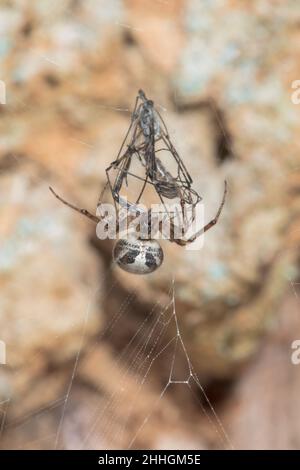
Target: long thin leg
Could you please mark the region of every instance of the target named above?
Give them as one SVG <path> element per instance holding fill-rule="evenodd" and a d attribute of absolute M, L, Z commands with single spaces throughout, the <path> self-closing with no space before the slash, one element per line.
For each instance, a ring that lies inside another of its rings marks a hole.
<path fill-rule="evenodd" d="M 126 171 L 127 175 L 131 176 L 141 181 L 145 182 L 145 178 L 139 177 L 141 176 L 135 175 L 135 174 L 128 171 L 127 172 Z M 155 186 L 155 184 L 148 179 L 147 182 L 150 185 Z"/>
<path fill-rule="evenodd" d="M 220 216 L 225 203 L 227 192 L 227 182 L 225 179 L 224 184 L 224 191 L 222 201 L 217 212 L 216 216 L 208 223 L 189 239 L 188 240 L 180 239 L 174 239 L 172 236 L 170 240 L 182 246 L 184 246 L 189 243 L 193 242 L 194 240 L 214 226 L 217 223 Z"/>
<path fill-rule="evenodd" d="M 104 194 L 109 184 L 108 180 L 103 187 L 103 189 L 101 191 L 100 195 L 98 199 L 97 206 L 97 208 L 101 205 Z"/>
<path fill-rule="evenodd" d="M 117 161 L 112 163 L 105 171 L 106 171 L 107 180 L 109 184 L 110 188 L 114 201 L 119 202 L 119 193 L 123 184 L 123 180 L 127 177 L 127 171 L 130 166 L 132 155 L 129 148 L 124 155 L 118 160 L 118 165 L 121 163 L 120 167 L 116 165 Z M 113 184 L 109 176 L 109 172 L 112 168 L 117 169 L 118 173 L 115 178 Z"/>
<path fill-rule="evenodd" d="M 144 183 L 141 190 L 139 195 L 136 201 L 136 203 L 137 205 L 140 201 L 142 195 L 145 189 L 148 179 L 148 174 L 144 180 Z"/>
<path fill-rule="evenodd" d="M 55 197 L 64 204 L 71 208 L 72 209 L 80 213 L 88 218 L 94 222 L 98 223 L 101 219 L 91 213 L 85 209 L 80 208 L 68 202 L 58 195 L 53 189 L 54 188 L 49 187 L 50 190 Z"/>
<path fill-rule="evenodd" d="M 115 208 L 116 213 L 118 213 L 118 211 L 117 207 L 116 202 L 120 203 L 119 202 L 119 198 L 117 196 L 117 201 L 116 200 L 116 195 L 113 188 L 111 180 L 109 174 L 109 172 L 112 167 L 112 165 L 105 170 L 106 171 L 106 175 L 110 190 L 112 195 Z"/>
<path fill-rule="evenodd" d="M 162 138 L 177 162 L 187 180 L 190 184 L 192 183 L 192 179 L 185 166 L 177 151 L 176 150 L 171 141 L 167 127 L 164 120 L 158 110 L 155 111 L 158 115 L 163 125 L 164 129 L 165 132 L 162 134 Z"/>
<path fill-rule="evenodd" d="M 138 102 L 140 98 L 139 94 L 136 98 L 134 108 L 131 115 L 131 122 L 129 127 L 124 138 L 120 148 L 117 155 L 116 161 L 118 161 L 119 158 L 124 146 L 127 139 L 129 135 L 132 128 L 134 122 L 138 114 L 137 109 L 139 112 L 140 106 L 138 106 Z"/>

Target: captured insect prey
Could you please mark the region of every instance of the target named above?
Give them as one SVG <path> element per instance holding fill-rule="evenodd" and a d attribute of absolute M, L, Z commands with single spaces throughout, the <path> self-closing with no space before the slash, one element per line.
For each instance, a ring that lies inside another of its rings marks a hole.
<path fill-rule="evenodd" d="M 163 251 L 157 239 L 162 238 L 179 245 L 184 246 L 194 241 L 217 223 L 224 205 L 227 191 L 226 180 L 222 200 L 215 217 L 208 223 L 200 228 L 196 226 L 195 234 L 186 236 L 196 219 L 197 209 L 202 198 L 192 187 L 192 179 L 183 162 L 172 143 L 165 123 L 152 100 L 148 100 L 144 92 L 140 90 L 137 96 L 129 128 L 116 158 L 106 169 L 106 183 L 101 193 L 97 207 L 97 216 L 68 202 L 61 197 L 51 188 L 52 193 L 63 203 L 97 223 L 97 230 L 105 229 L 114 222 L 115 230 L 110 238 L 118 238 L 113 249 L 113 260 L 125 271 L 136 274 L 148 274 L 159 268 L 164 260 Z M 103 198 L 106 190 L 110 192 L 113 202 L 114 216 L 104 208 Z"/>

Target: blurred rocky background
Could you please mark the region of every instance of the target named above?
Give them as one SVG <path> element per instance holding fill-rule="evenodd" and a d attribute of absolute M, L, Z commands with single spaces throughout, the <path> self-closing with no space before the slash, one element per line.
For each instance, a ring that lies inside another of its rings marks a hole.
<path fill-rule="evenodd" d="M 300 298 L 299 279 L 300 188 L 300 105 L 292 104 L 292 82 L 300 78 L 300 9 L 297 0 L 255 0 L 251 2 L 228 0 L 82 0 L 52 1 L 0 0 L 0 75 L 2 95 L 0 111 L 0 339 L 6 343 L 7 364 L 0 366 L 0 444 L 2 449 L 107 448 L 300 448 L 300 430 L 297 401 L 300 369 L 291 363 L 291 343 L 300 337 Z M 159 106 L 177 150 L 185 162 L 204 201 L 206 221 L 214 216 L 222 195 L 224 178 L 228 180 L 229 195 L 219 224 L 206 235 L 203 249 L 197 253 L 164 242 L 165 262 L 157 272 L 144 277 L 126 274 L 111 264 L 111 244 L 97 240 L 93 224 L 62 205 L 48 191 L 49 184 L 68 199 L 94 212 L 108 165 L 115 158 L 126 131 L 136 94 L 141 87 Z"/>

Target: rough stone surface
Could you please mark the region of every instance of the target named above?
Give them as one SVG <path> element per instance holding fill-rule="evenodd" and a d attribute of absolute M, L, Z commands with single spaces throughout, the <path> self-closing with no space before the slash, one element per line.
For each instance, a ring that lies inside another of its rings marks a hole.
<path fill-rule="evenodd" d="M 87 434 L 96 412 L 104 409 L 115 392 L 117 400 L 104 428 L 98 427 L 89 442 L 92 448 L 126 446 L 151 408 L 155 411 L 134 445 L 142 447 L 229 447 L 224 435 L 217 439 L 215 426 L 208 426 L 200 404 L 187 394 L 187 386 L 173 386 L 155 408 L 153 404 L 162 391 L 170 369 L 170 350 L 154 364 L 150 382 L 146 382 L 124 436 L 124 416 L 129 410 L 121 405 L 123 368 L 128 371 L 125 387 L 129 402 L 145 374 L 144 363 L 150 348 L 152 359 L 160 344 L 160 331 L 166 331 L 165 346 L 175 330 L 164 330 L 166 318 L 161 313 L 170 300 L 170 288 L 175 277 L 176 310 L 181 334 L 194 367 L 238 447 L 259 445 L 248 435 L 248 423 L 266 423 L 271 415 L 262 416 L 261 407 L 250 404 L 266 370 L 272 368 L 271 351 L 259 361 L 259 354 L 266 334 L 277 328 L 278 306 L 283 292 L 298 276 L 299 215 L 299 106 L 291 104 L 292 82 L 299 78 L 299 2 L 256 0 L 249 3 L 230 0 L 122 1 L 107 2 L 96 0 L 55 2 L 4 1 L 0 13 L 0 78 L 6 85 L 6 105 L 0 105 L 0 197 L 1 217 L 0 278 L 1 292 L 0 339 L 6 340 L 8 364 L 0 368 L 0 383 L 2 448 L 77 448 Z M 165 259 L 161 268 L 147 277 L 130 276 L 111 264 L 112 244 L 96 240 L 93 225 L 57 202 L 47 189 L 50 183 L 65 198 L 94 212 L 105 177 L 105 169 L 116 156 L 130 120 L 130 113 L 139 87 L 154 99 L 167 123 L 172 140 L 184 160 L 205 203 L 205 220 L 214 216 L 221 198 L 224 178 L 228 179 L 229 195 L 219 224 L 205 235 L 204 246 L 198 253 L 163 241 Z M 253 357 L 259 366 L 243 373 L 230 402 L 223 398 L 227 389 L 223 382 L 238 376 Z M 276 363 L 279 369 L 289 360 L 289 343 L 278 341 Z M 131 357 L 126 347 L 134 334 L 142 348 Z M 182 350 L 176 359 L 177 373 L 188 371 Z M 297 446 L 300 431 L 294 426 L 291 441 L 283 443 L 287 448 Z M 264 437 L 263 446 L 278 448 L 279 444 Z M 157 332 L 150 334 L 156 316 L 160 319 Z M 283 417 L 277 414 L 278 428 L 287 424 Z M 242 411 L 237 410 L 235 396 L 240 397 Z M 283 392 L 278 399 L 280 406 L 286 397 Z M 287 329 L 291 333 L 296 324 L 290 322 Z M 264 424 L 265 435 L 273 431 Z"/>
<path fill-rule="evenodd" d="M 58 205 L 45 183 L 52 181 L 49 173 L 35 164 L 24 159 L 16 160 L 11 156 L 1 160 L 1 236 L 0 277 L 1 291 L 6 293 L 1 298 L 1 338 L 6 344 L 7 363 L 1 370 L 0 400 L 10 398 L 13 404 L 10 410 L 12 415 L 27 411 L 27 402 L 31 402 L 31 407 L 39 406 L 40 402 L 51 401 L 52 397 L 56 398 L 57 387 L 48 384 L 47 367 L 61 364 L 72 359 L 78 352 L 98 330 L 103 319 L 96 292 L 98 287 L 97 280 L 99 266 L 93 251 L 85 242 L 86 235 L 84 226 L 71 214 L 66 214 L 64 208 Z M 62 385 L 62 380 L 55 376 L 52 380 L 53 384 L 57 382 Z"/>

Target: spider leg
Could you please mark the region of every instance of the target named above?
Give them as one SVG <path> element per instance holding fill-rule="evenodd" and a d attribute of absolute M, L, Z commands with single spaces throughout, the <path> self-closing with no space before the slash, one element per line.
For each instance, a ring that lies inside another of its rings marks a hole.
<path fill-rule="evenodd" d="M 162 136 L 164 142 L 168 148 L 173 157 L 177 163 L 189 187 L 191 185 L 193 181 L 189 173 L 182 160 L 172 143 L 168 134 Z"/>
<path fill-rule="evenodd" d="M 119 202 L 119 193 L 123 184 L 124 178 L 126 182 L 127 174 L 131 164 L 131 160 L 133 153 L 133 149 L 128 148 L 124 155 L 117 160 L 112 163 L 105 171 L 106 171 L 107 180 L 109 184 L 112 195 L 115 202 Z M 112 183 L 109 173 L 112 168 L 118 170 L 117 175 Z"/>
<path fill-rule="evenodd" d="M 117 155 L 116 161 L 118 161 L 124 147 L 126 141 L 128 137 L 133 126 L 134 122 L 136 119 L 141 105 L 138 106 L 138 102 L 140 98 L 140 96 L 137 96 L 135 102 L 134 108 L 131 115 L 131 122 L 129 127 L 124 138 L 120 148 Z"/>
<path fill-rule="evenodd" d="M 217 223 L 220 216 L 225 203 L 227 192 L 227 182 L 225 179 L 224 184 L 224 191 L 222 200 L 218 210 L 215 217 L 188 240 L 180 239 L 175 239 L 174 236 L 171 236 L 170 241 L 177 243 L 179 245 L 184 246 L 189 243 L 193 242 L 194 240 L 214 226 Z"/>
<path fill-rule="evenodd" d="M 105 184 L 102 189 L 100 195 L 98 199 L 97 205 L 97 209 L 101 205 L 103 198 L 105 192 L 109 184 L 109 183 L 107 180 Z"/>
<path fill-rule="evenodd" d="M 109 174 L 109 172 L 112 167 L 112 165 L 111 165 L 105 170 L 106 172 L 107 182 L 108 182 L 110 190 L 112 195 L 115 208 L 116 212 L 117 213 L 118 213 L 117 210 L 118 211 L 116 203 L 117 202 L 119 202 L 119 198 L 117 194 L 117 198 L 112 184 Z M 117 199 L 117 201 L 115 200 Z"/>
<path fill-rule="evenodd" d="M 144 180 L 144 182 L 142 188 L 138 197 L 136 201 L 136 205 L 137 204 L 139 203 L 143 193 L 145 189 L 146 185 L 148 181 L 148 174 Z"/>
<path fill-rule="evenodd" d="M 52 187 L 49 187 L 49 189 L 52 193 L 58 200 L 72 209 L 80 213 L 88 218 L 94 222 L 98 223 L 101 219 L 98 217 L 92 214 L 88 211 L 85 209 L 80 208 L 68 202 L 61 197 L 54 191 Z"/>

